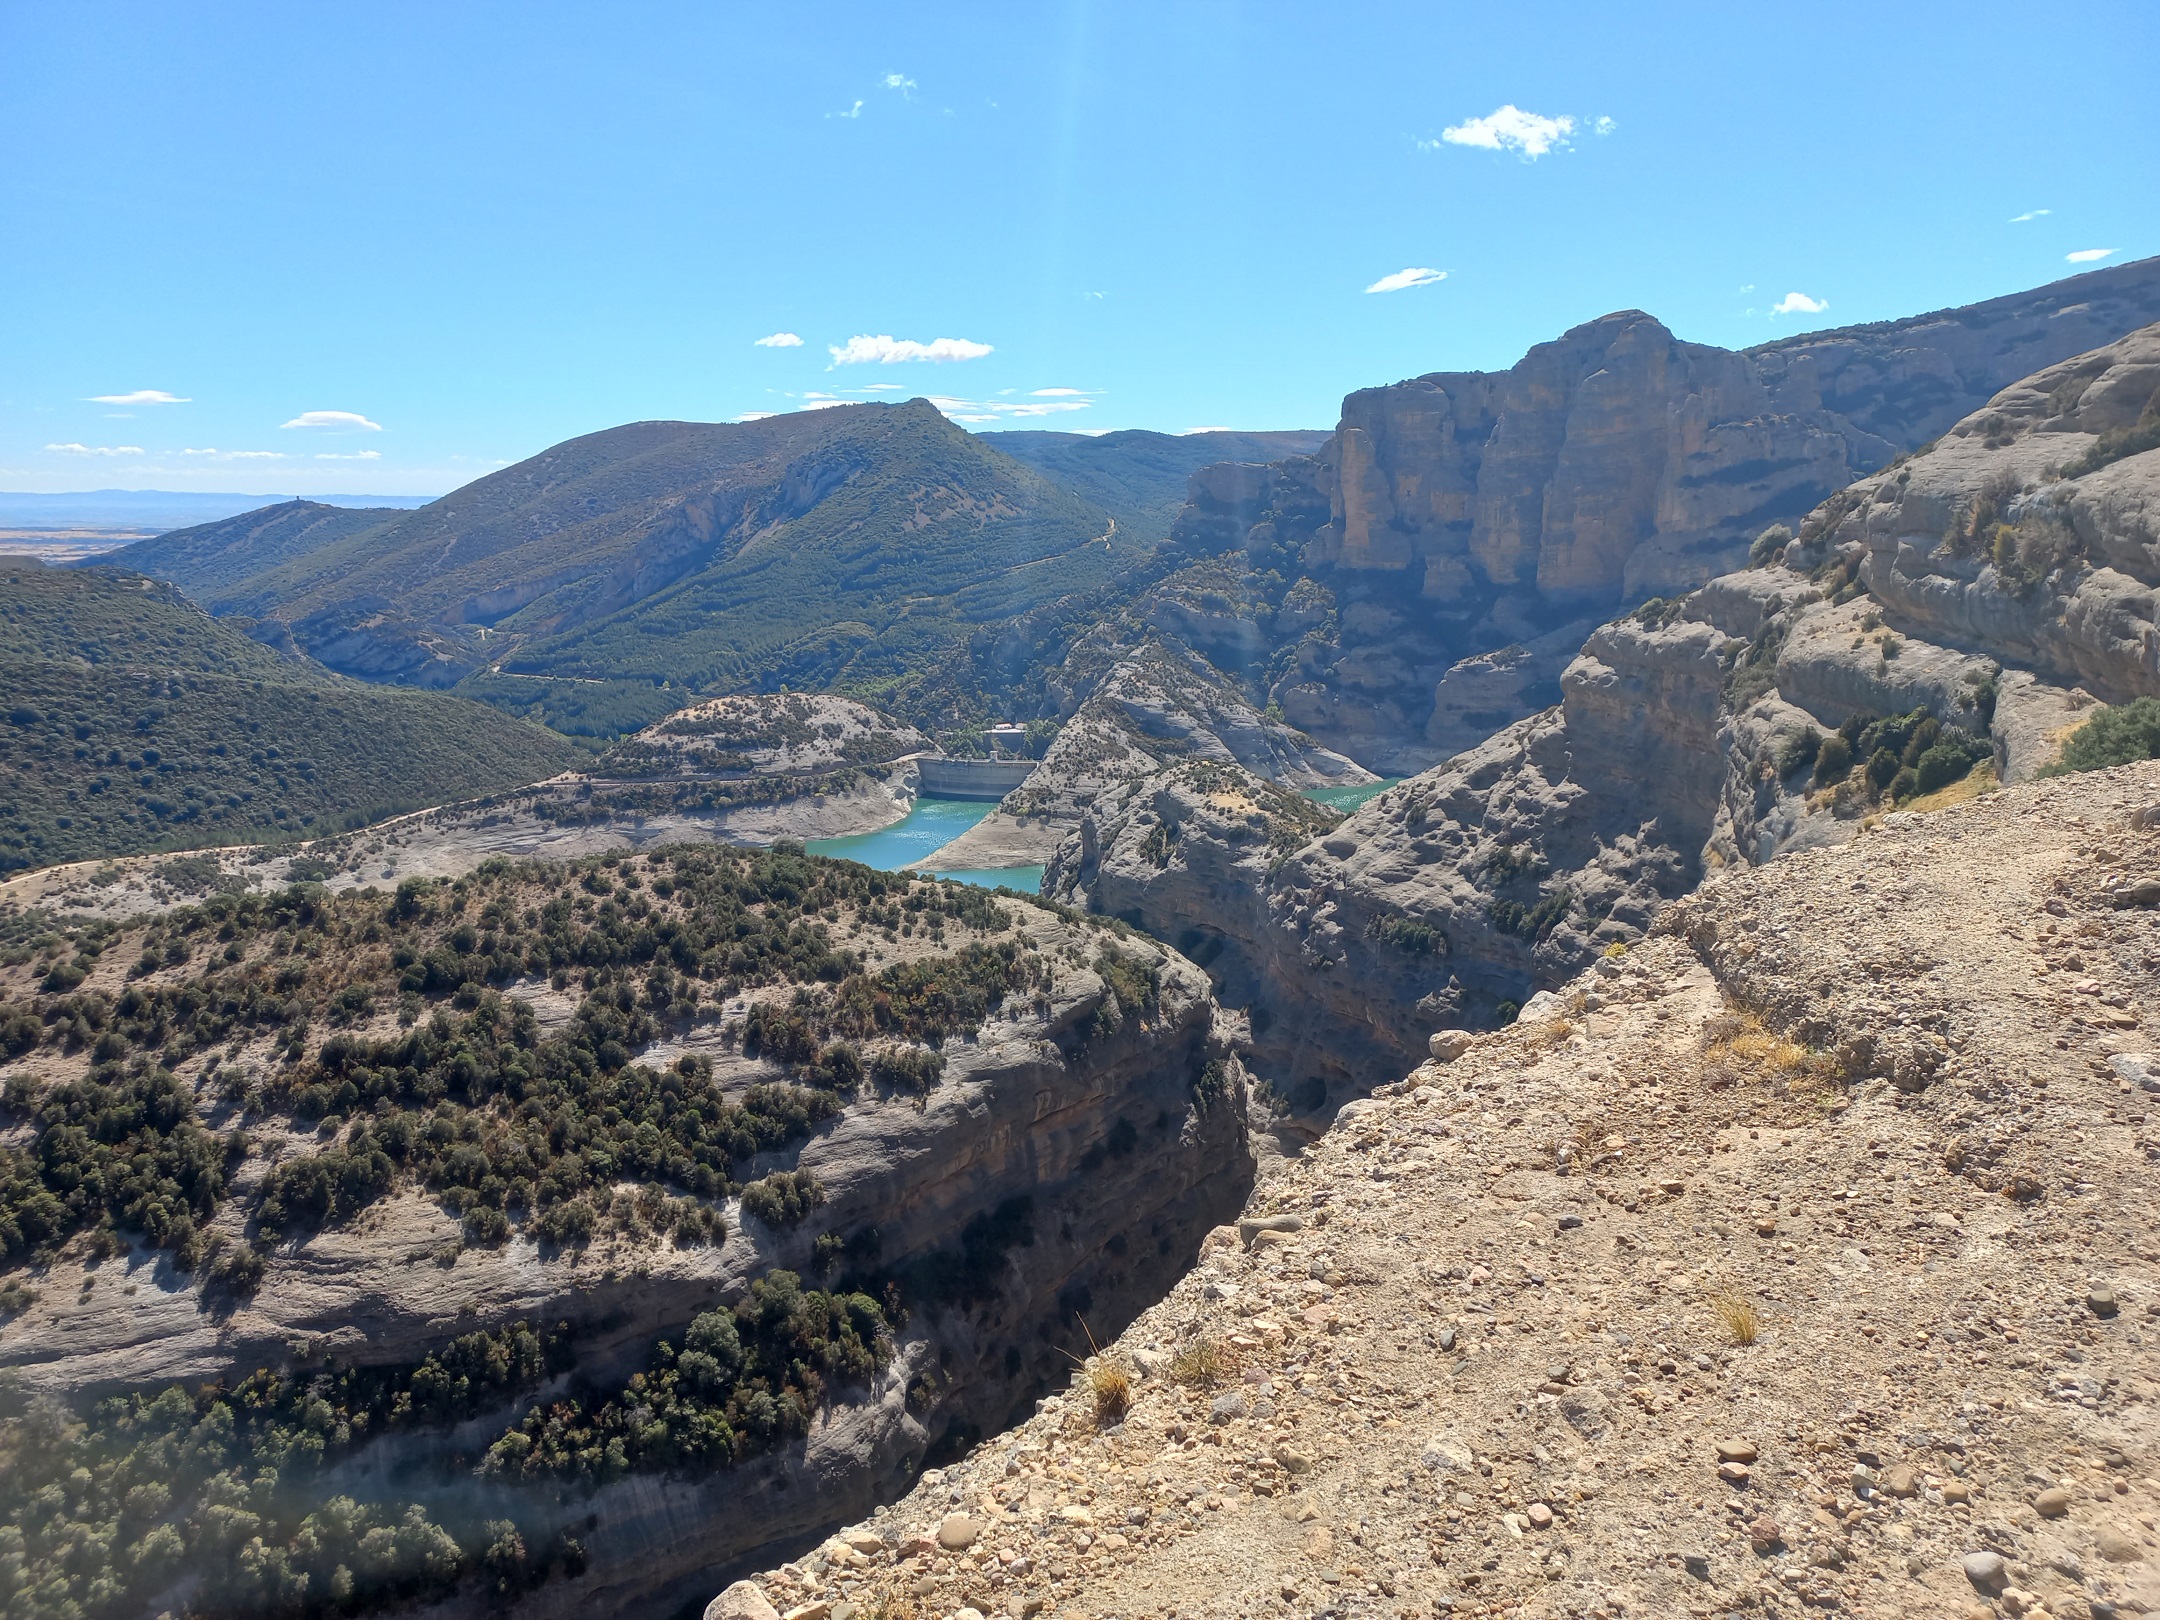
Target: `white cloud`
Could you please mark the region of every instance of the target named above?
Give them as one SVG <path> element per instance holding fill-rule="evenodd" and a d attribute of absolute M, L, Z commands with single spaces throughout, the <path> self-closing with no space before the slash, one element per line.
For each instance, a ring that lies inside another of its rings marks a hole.
<path fill-rule="evenodd" d="M 980 358 L 993 352 L 993 346 L 958 338 L 939 337 L 927 343 L 911 340 L 897 340 L 889 335 L 856 335 L 844 345 L 828 347 L 834 365 L 869 363 L 887 364 L 916 361 L 945 363 Z"/>
<path fill-rule="evenodd" d="M 888 73 L 883 76 L 881 83 L 885 89 L 899 92 L 905 97 L 911 98 L 913 93 L 918 87 L 916 81 L 900 73 Z"/>
<path fill-rule="evenodd" d="M 357 413 L 332 410 L 310 410 L 281 425 L 287 429 L 319 429 L 381 431 L 380 425 Z"/>
<path fill-rule="evenodd" d="M 188 456 L 220 460 L 258 459 L 284 459 L 284 453 L 261 450 L 247 451 L 226 451 L 210 448 L 184 448 L 181 453 Z"/>
<path fill-rule="evenodd" d="M 74 442 L 49 444 L 45 446 L 47 451 L 73 455 L 106 457 L 139 456 L 145 453 L 141 446 L 88 446 Z"/>
<path fill-rule="evenodd" d="M 1774 315 L 1815 314 L 1823 312 L 1828 308 L 1827 301 L 1814 298 L 1793 290 L 1771 307 L 1770 313 Z"/>
<path fill-rule="evenodd" d="M 781 413 L 765 411 L 751 411 L 737 416 L 733 421 L 737 423 L 748 423 L 771 418 Z"/>
<path fill-rule="evenodd" d="M 90 402 L 124 406 L 157 405 L 193 402 L 187 398 L 173 395 L 161 390 L 145 389 L 126 393 L 103 396 L 90 396 Z"/>
<path fill-rule="evenodd" d="M 951 419 L 966 424 L 988 424 L 1006 421 L 1037 419 L 1084 410 L 1091 408 L 1091 401 L 1084 398 L 1035 398 L 1016 400 L 1002 397 L 985 400 L 976 400 L 934 395 L 929 397 L 932 404 Z M 1041 394 L 1068 395 L 1071 390 L 1041 390 Z"/>
<path fill-rule="evenodd" d="M 1507 103 L 1489 115 L 1446 128 L 1440 138 L 1444 143 L 1494 150 L 1510 150 L 1530 161 L 1542 156 L 1556 146 L 1565 147 L 1576 126 L 1572 116 L 1549 117 L 1525 111 Z M 1419 143 L 1431 150 L 1431 143 Z"/>
<path fill-rule="evenodd" d="M 754 346 L 774 348 L 789 348 L 802 346 L 803 340 L 795 333 L 782 331 L 754 340 Z"/>
<path fill-rule="evenodd" d="M 337 461 L 369 461 L 381 459 L 381 452 L 376 450 L 365 450 L 353 453 L 317 453 L 314 459 Z"/>
<path fill-rule="evenodd" d="M 2091 263 L 2105 258 L 2118 251 L 2112 248 L 2094 248 L 2070 252 L 2066 256 L 2066 262 L 2075 263 Z"/>
<path fill-rule="evenodd" d="M 1367 294 L 1393 292 L 1416 287 L 1436 284 L 1446 279 L 1448 272 L 1429 268 L 1411 267 L 1386 275 L 1364 289 Z"/>
<path fill-rule="evenodd" d="M 1215 425 L 1188 428 L 1182 432 L 1184 436 L 1207 433 L 1231 432 L 1238 431 L 1227 426 Z"/>
<path fill-rule="evenodd" d="M 851 120 L 860 118 L 865 104 L 861 99 L 856 99 L 849 109 L 843 111 L 827 113 L 825 117 Z"/>
<path fill-rule="evenodd" d="M 2008 223 L 2022 223 L 2031 221 L 2051 214 L 2052 210 L 2043 208 L 2028 211 L 2009 220 Z"/>
<path fill-rule="evenodd" d="M 1040 398 L 1073 397 L 1083 397 L 1090 391 L 1059 387 L 1031 390 L 1031 397 Z"/>
<path fill-rule="evenodd" d="M 1591 128 L 1592 133 L 1599 137 L 1606 137 L 1613 133 L 1617 126 L 1615 120 L 1608 116 L 1600 115 L 1592 121 Z"/>

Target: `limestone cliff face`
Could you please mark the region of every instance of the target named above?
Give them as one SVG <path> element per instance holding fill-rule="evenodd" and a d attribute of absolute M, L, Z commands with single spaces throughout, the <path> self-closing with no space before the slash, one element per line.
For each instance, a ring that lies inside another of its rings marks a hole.
<path fill-rule="evenodd" d="M 1570 620 L 1695 587 L 1742 562 L 1749 542 L 1771 522 L 1793 522 L 1828 496 L 1948 429 L 2018 379 L 2160 318 L 2160 261 L 2143 261 L 1964 309 L 1809 336 L 1740 353 L 1683 341 L 1643 312 L 1609 314 L 1534 348 L 1507 373 L 1435 373 L 1349 395 L 1334 439 L 1313 456 L 1263 467 L 1209 469 L 1196 476 L 1178 539 L 1196 550 L 1242 546 L 1259 563 L 1304 574 L 1329 597 L 1330 622 L 1274 644 L 1297 649 L 1272 694 L 1293 724 L 1379 770 L 1419 771 L 1469 743 L 1463 690 L 1481 690 L 1475 714 L 1504 716 L 1479 737 L 1554 700 L 1550 667 L 1508 690 L 1480 661 L 1553 635 Z M 2138 494 L 2092 488 L 2074 520 L 2126 536 L 2153 535 L 2157 510 Z M 2134 366 L 2093 393 L 2095 420 L 2118 395 L 2133 415 L 2142 404 Z M 2110 597 L 2092 611 L 2120 617 Z"/>
<path fill-rule="evenodd" d="M 1227 1003 L 1251 1008 L 1253 1066 L 1303 1111 L 1321 1112 L 1385 1078 L 1442 1025 L 1492 1023 L 1534 991 L 1560 983 L 1609 942 L 1635 939 L 1661 905 L 1715 868 L 1851 839 L 1870 807 L 1811 778 L 1816 741 L 1849 720 L 1923 713 L 1992 745 L 1997 775 L 2018 783 L 2048 763 L 2097 702 L 2160 693 L 2160 561 L 2152 518 L 2160 509 L 2160 325 L 2016 382 L 1952 427 L 1938 445 L 1824 500 L 1780 555 L 1593 629 L 1559 678 L 1560 702 L 1386 792 L 1349 819 L 1290 848 L 1245 805 L 1193 789 L 1171 771 L 1095 803 L 1051 867 L 1048 891 L 1172 936 L 1210 968 Z"/>
<path fill-rule="evenodd" d="M 676 1333 L 697 1312 L 741 1298 L 752 1279 L 782 1266 L 815 1278 L 814 1234 L 877 1229 L 880 1265 L 898 1274 L 912 1261 L 957 1248 L 968 1222 L 1031 1199 L 1030 1237 L 1001 1254 L 978 1299 L 915 1309 L 890 1365 L 869 1390 L 838 1392 L 806 1440 L 744 1467 L 699 1479 L 637 1475 L 587 1496 L 534 1491 L 471 1473 L 470 1458 L 547 1390 L 474 1419 L 453 1436 L 427 1432 L 362 1450 L 320 1480 L 318 1495 L 453 1496 L 532 1524 L 559 1510 L 591 1554 L 586 1576 L 541 1587 L 510 1610 L 528 1616 L 671 1611 L 735 1561 L 863 1512 L 907 1488 L 928 1450 L 947 1434 L 990 1431 L 1010 1423 L 1069 1366 L 1059 1348 L 1085 1350 L 1075 1313 L 1105 1338 L 1158 1298 L 1190 1263 L 1205 1232 L 1239 1208 L 1254 1176 L 1236 1062 L 1225 1087 L 1200 1088 L 1203 1067 L 1227 1056 L 1206 977 L 1170 950 L 1008 900 L 1029 945 L 1093 962 L 1105 942 L 1160 974 L 1156 1009 L 1118 1008 L 1114 989 L 1088 966 L 1062 970 L 1046 1000 L 1009 1006 L 971 1039 L 948 1041 L 945 1076 L 924 1101 L 863 1098 L 805 1143 L 747 1166 L 748 1174 L 795 1167 L 813 1172 L 828 1198 L 816 1222 L 777 1231 L 728 1209 L 728 1239 L 718 1248 L 644 1247 L 611 1255 L 544 1252 L 523 1238 L 456 1255 L 458 1224 L 433 1201 L 409 1194 L 275 1254 L 259 1294 L 224 1315 L 207 1312 L 192 1282 L 149 1254 L 129 1260 L 130 1298 L 113 1281 L 76 1299 L 52 1283 L 49 1308 L 10 1321 L 0 1360 L 25 1390 L 80 1398 L 97 1391 L 213 1379 L 287 1361 L 297 1345 L 347 1364 L 408 1364 L 457 1334 L 518 1319 L 569 1323 L 578 1338 L 578 1376 L 605 1387 L 639 1367 L 654 1337 Z M 456 1261 L 446 1269 L 433 1258 L 448 1243 Z"/>

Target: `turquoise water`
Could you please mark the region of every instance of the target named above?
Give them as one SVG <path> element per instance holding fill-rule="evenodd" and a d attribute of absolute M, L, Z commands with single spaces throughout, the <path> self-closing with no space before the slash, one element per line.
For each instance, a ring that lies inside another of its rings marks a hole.
<path fill-rule="evenodd" d="M 923 858 L 975 826 L 997 807 L 995 802 L 920 798 L 904 820 L 872 833 L 808 841 L 806 847 L 810 853 L 856 861 L 880 870 L 895 870 Z M 1044 868 L 1037 866 L 981 870 L 941 870 L 931 874 L 983 887 L 1005 886 L 1030 893 L 1039 892 Z"/>
<path fill-rule="evenodd" d="M 1353 785 L 1307 789 L 1304 794 L 1309 800 L 1329 807 L 1345 814 L 1353 813 L 1373 798 L 1405 779 L 1401 778 L 1383 778 L 1375 782 Z"/>

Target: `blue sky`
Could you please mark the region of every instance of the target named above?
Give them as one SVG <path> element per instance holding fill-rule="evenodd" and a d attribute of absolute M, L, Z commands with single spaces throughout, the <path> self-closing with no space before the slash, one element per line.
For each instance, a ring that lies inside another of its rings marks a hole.
<path fill-rule="evenodd" d="M 932 395 L 969 423 L 1078 429 L 1331 426 L 1344 391 L 1438 368 L 1505 367 L 1532 343 L 1613 308 L 1647 308 L 1685 337 L 1728 345 L 1970 301 L 2160 251 L 2160 9 L 2147 0 L 2098 0 L 2042 17 L 2028 3 L 1576 6 L 1149 4 L 846 5 L 100 4 L 0 7 L 0 486 L 436 493 L 571 435 L 642 417 L 726 419 L 842 398 Z"/>

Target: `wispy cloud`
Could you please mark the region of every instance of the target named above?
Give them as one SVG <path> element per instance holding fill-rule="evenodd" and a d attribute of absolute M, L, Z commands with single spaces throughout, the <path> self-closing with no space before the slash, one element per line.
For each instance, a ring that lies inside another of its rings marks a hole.
<path fill-rule="evenodd" d="M 284 459 L 284 453 L 264 450 L 222 450 L 212 447 L 199 448 L 184 448 L 181 453 L 185 456 L 218 460 L 269 459 Z"/>
<path fill-rule="evenodd" d="M 843 119 L 852 120 L 861 118 L 865 103 L 862 99 L 856 99 L 849 109 L 837 112 L 828 112 L 824 116 L 829 119 Z"/>
<path fill-rule="evenodd" d="M 898 340 L 889 335 L 858 335 L 850 338 L 846 344 L 828 347 L 834 365 L 870 363 L 889 364 L 907 362 L 945 363 L 977 359 L 993 352 L 993 346 L 960 338 L 940 337 L 926 343 L 914 340 Z"/>
<path fill-rule="evenodd" d="M 89 402 L 120 406 L 136 406 L 161 405 L 193 402 L 186 397 L 176 396 L 162 390 L 145 389 L 119 394 L 89 397 Z"/>
<path fill-rule="evenodd" d="M 1802 292 L 1791 291 L 1771 307 L 1770 313 L 1774 315 L 1817 314 L 1828 309 L 1827 301 L 1814 298 Z"/>
<path fill-rule="evenodd" d="M 754 340 L 754 346 L 773 348 L 790 348 L 803 346 L 803 339 L 793 332 L 780 331 Z"/>
<path fill-rule="evenodd" d="M 2010 219 L 2008 223 L 2025 223 L 2051 214 L 2052 210 L 2044 208 L 2027 211 Z"/>
<path fill-rule="evenodd" d="M 998 422 L 1038 421 L 1047 416 L 1062 416 L 1071 411 L 1084 411 L 1095 402 L 1085 399 L 1038 399 L 1032 394 L 1025 399 L 954 399 L 950 394 L 932 394 L 929 402 L 954 420 L 970 427 L 979 427 Z M 1068 390 L 1042 389 L 1040 393 L 1062 393 Z"/>
<path fill-rule="evenodd" d="M 1598 137 L 1605 137 L 1611 135 L 1617 127 L 1616 121 L 1609 116 L 1600 115 L 1593 120 L 1590 127 L 1592 134 Z"/>
<path fill-rule="evenodd" d="M 885 89 L 898 92 L 909 99 L 918 87 L 915 80 L 900 73 L 886 73 L 880 82 Z"/>
<path fill-rule="evenodd" d="M 732 420 L 737 423 L 748 423 L 772 418 L 780 413 L 765 411 L 751 411 L 739 415 Z"/>
<path fill-rule="evenodd" d="M 337 410 L 309 410 L 280 425 L 287 429 L 315 429 L 381 431 L 380 425 L 357 413 Z"/>
<path fill-rule="evenodd" d="M 75 442 L 46 444 L 45 449 L 50 452 L 81 456 L 112 457 L 137 456 L 146 454 L 142 447 L 132 446 L 89 446 Z"/>
<path fill-rule="evenodd" d="M 1364 289 L 1367 294 L 1394 292 L 1416 287 L 1436 284 L 1447 279 L 1448 271 L 1412 266 L 1384 276 Z"/>
<path fill-rule="evenodd" d="M 1206 425 L 1189 428 L 1183 431 L 1181 436 L 1187 436 L 1209 433 L 1234 432 L 1238 430 L 1225 426 L 1217 425 Z"/>
<path fill-rule="evenodd" d="M 335 461 L 371 461 L 381 459 L 382 452 L 375 450 L 364 450 L 351 453 L 317 453 L 313 459 Z"/>
<path fill-rule="evenodd" d="M 2118 250 L 2111 248 L 2091 248 L 2071 252 L 2066 255 L 2066 262 L 2075 263 L 2090 263 L 2106 258 Z"/>
<path fill-rule="evenodd" d="M 1545 116 L 1526 111 L 1507 103 L 1488 115 L 1445 128 L 1439 138 L 1441 143 L 1492 150 L 1512 151 L 1527 160 L 1535 160 L 1557 147 L 1565 148 L 1577 125 L 1573 116 Z M 1434 142 L 1422 141 L 1418 144 L 1428 150 L 1436 148 Z"/>

